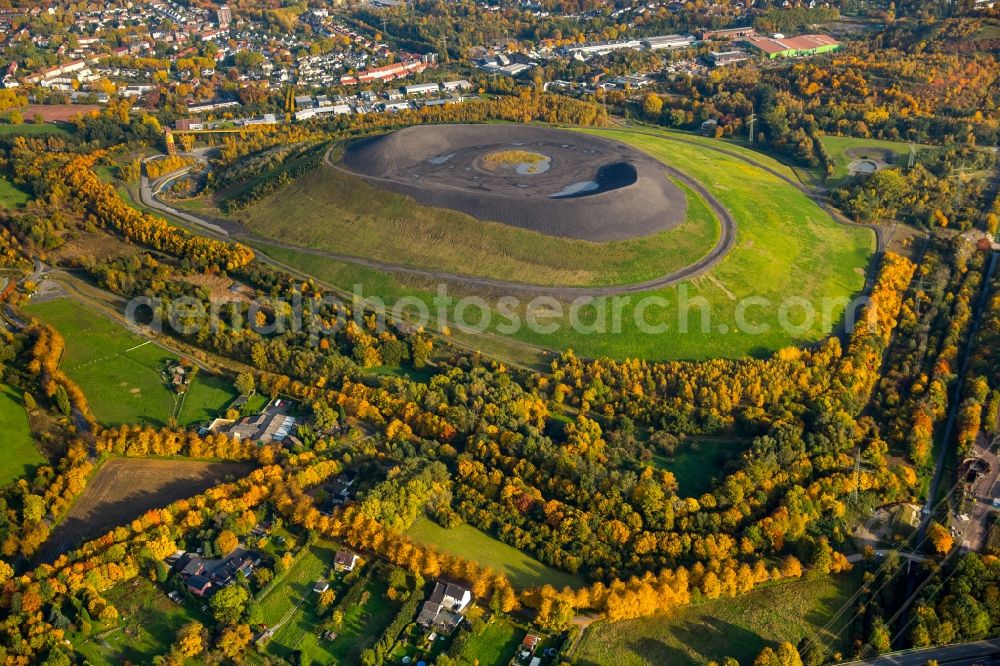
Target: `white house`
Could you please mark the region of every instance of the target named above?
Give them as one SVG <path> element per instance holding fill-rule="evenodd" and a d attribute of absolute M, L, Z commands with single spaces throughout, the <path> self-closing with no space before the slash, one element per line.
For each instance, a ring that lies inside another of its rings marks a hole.
<path fill-rule="evenodd" d="M 471 88 L 471 84 L 467 80 L 461 79 L 459 80 L 447 81 L 442 84 L 442 86 L 445 90 L 450 92 L 460 90 L 465 90 Z"/>
<path fill-rule="evenodd" d="M 418 616 L 417 621 L 421 626 L 447 631 L 454 629 L 462 620 L 466 609 L 472 600 L 471 591 L 459 585 L 438 581 L 429 599 L 425 602 L 421 611 Z"/>
<path fill-rule="evenodd" d="M 439 83 L 420 83 L 418 84 L 413 84 L 404 86 L 403 89 L 406 95 L 410 96 L 415 95 L 421 95 L 439 92 L 440 88 Z"/>
<path fill-rule="evenodd" d="M 352 571 L 355 567 L 358 561 L 358 556 L 352 552 L 346 551 L 338 551 L 335 553 L 334 564 L 334 568 L 339 571 Z"/>

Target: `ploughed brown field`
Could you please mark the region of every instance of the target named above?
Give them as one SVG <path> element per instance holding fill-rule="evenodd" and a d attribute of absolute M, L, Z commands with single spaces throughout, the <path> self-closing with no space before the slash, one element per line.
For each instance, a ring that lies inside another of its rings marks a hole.
<path fill-rule="evenodd" d="M 52 105 L 30 104 L 21 108 L 21 112 L 26 120 L 32 120 L 37 116 L 41 116 L 45 122 L 64 122 L 78 114 L 84 115 L 93 111 L 98 111 L 104 108 L 103 106 L 91 104 L 66 104 Z"/>
<path fill-rule="evenodd" d="M 95 538 L 120 525 L 126 524 L 151 509 L 164 507 L 172 502 L 199 494 L 206 489 L 224 481 L 228 475 L 237 478 L 250 472 L 254 466 L 249 463 L 225 463 L 193 461 L 120 458 L 107 461 L 97 472 L 64 519 L 54 530 L 40 552 L 39 561 L 51 561 L 87 540 Z"/>

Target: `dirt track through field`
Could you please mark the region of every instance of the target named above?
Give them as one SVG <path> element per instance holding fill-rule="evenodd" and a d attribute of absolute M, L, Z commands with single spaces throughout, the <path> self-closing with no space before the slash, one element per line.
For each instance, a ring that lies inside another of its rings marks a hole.
<path fill-rule="evenodd" d="M 254 466 L 248 463 L 224 463 L 157 459 L 117 458 L 108 461 L 98 470 L 66 516 L 56 527 L 39 553 L 38 561 L 49 562 L 87 540 L 95 538 L 118 526 L 126 524 L 151 509 L 163 507 L 177 500 L 193 496 L 221 482 L 229 475 L 237 478 L 250 472 Z"/>

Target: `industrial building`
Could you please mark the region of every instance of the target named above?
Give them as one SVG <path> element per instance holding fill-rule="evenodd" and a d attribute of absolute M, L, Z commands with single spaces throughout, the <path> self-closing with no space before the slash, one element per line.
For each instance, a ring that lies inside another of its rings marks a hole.
<path fill-rule="evenodd" d="M 658 36 L 646 38 L 640 41 L 642 47 L 648 50 L 661 50 L 666 49 L 668 50 L 691 47 L 694 43 L 694 39 L 691 35 L 684 36 L 677 34 Z"/>
<path fill-rule="evenodd" d="M 716 67 L 732 64 L 744 61 L 749 59 L 750 55 L 744 51 L 734 50 L 719 52 L 714 51 L 710 52 L 707 58 L 710 63 Z"/>
<path fill-rule="evenodd" d="M 440 87 L 438 83 L 418 83 L 404 86 L 403 89 L 406 95 L 423 95 L 433 93 L 437 94 L 440 90 Z"/>
<path fill-rule="evenodd" d="M 839 50 L 841 45 L 838 41 L 826 35 L 816 34 L 810 34 L 791 37 L 785 37 L 781 35 L 775 35 L 771 37 L 749 37 L 743 40 L 746 44 L 765 55 L 769 59 L 774 59 L 782 57 L 794 57 L 807 56 Z"/>
<path fill-rule="evenodd" d="M 717 40 L 730 40 L 757 37 L 755 29 L 751 26 L 745 26 L 743 27 L 738 27 L 715 30 L 704 30 L 699 33 L 699 36 L 702 41 Z"/>
<path fill-rule="evenodd" d="M 561 50 L 566 55 L 573 57 L 588 58 L 594 56 L 603 56 L 617 50 L 623 50 L 627 49 L 636 50 L 640 50 L 643 44 L 638 40 L 616 40 L 612 41 L 598 42 L 562 47 Z"/>
<path fill-rule="evenodd" d="M 684 48 L 692 46 L 695 40 L 692 36 L 686 35 L 671 34 L 640 39 L 629 39 L 573 45 L 561 47 L 560 52 L 567 56 L 585 59 L 595 56 L 602 56 L 618 50 L 668 50 Z"/>

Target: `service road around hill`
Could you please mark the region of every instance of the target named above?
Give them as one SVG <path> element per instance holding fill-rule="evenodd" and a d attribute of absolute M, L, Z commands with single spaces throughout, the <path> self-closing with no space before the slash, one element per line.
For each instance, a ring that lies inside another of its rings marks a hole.
<path fill-rule="evenodd" d="M 703 257 L 693 264 L 654 279 L 630 284 L 588 287 L 567 287 L 532 285 L 514 281 L 485 278 L 403 266 L 293 245 L 257 237 L 252 239 L 266 244 L 386 271 L 458 284 L 463 286 L 525 293 L 550 295 L 563 298 L 590 297 L 603 297 L 645 292 L 672 285 L 699 275 L 718 263 L 730 250 L 735 243 L 737 227 L 736 221 L 725 207 L 699 183 L 677 169 L 664 164 L 663 169 L 671 176 L 697 193 L 707 204 L 720 223 L 720 237 L 715 246 Z M 329 149 L 323 161 L 326 166 L 354 175 L 331 161 Z"/>
<path fill-rule="evenodd" d="M 450 283 L 466 287 L 521 293 L 550 295 L 559 298 L 604 297 L 645 292 L 673 285 L 702 274 L 719 262 L 734 247 L 738 225 L 727 209 L 702 185 L 676 168 L 663 164 L 664 171 L 699 195 L 707 204 L 720 223 L 720 236 L 714 247 L 698 261 L 688 266 L 653 279 L 629 284 L 586 287 L 567 287 L 535 285 L 508 280 L 499 280 L 406 266 L 340 253 L 305 247 L 247 233 L 236 223 L 224 220 L 203 218 L 186 211 L 180 211 L 159 199 L 158 193 L 172 181 L 186 173 L 187 168 L 165 176 L 152 183 L 143 175 L 140 187 L 140 199 L 142 204 L 196 225 L 214 235 L 241 242 L 263 244 L 386 272 Z M 355 175 L 334 163 L 330 157 L 332 145 L 324 157 L 324 167 L 336 169 Z"/>
<path fill-rule="evenodd" d="M 158 197 L 159 192 L 177 178 L 187 174 L 189 167 L 166 175 L 151 183 L 144 175 L 140 187 L 140 197 L 142 204 L 193 224 L 216 236 L 247 243 L 256 243 L 394 274 L 449 283 L 459 286 L 524 294 L 547 295 L 565 299 L 584 297 L 606 297 L 640 293 L 672 286 L 703 274 L 720 262 L 736 244 L 737 222 L 727 208 L 699 182 L 675 167 L 659 162 L 664 171 L 702 198 L 720 223 L 720 233 L 716 245 L 699 260 L 685 267 L 649 280 L 627 284 L 596 286 L 552 286 L 529 284 L 517 281 L 488 278 L 398 264 L 290 243 L 249 233 L 237 222 L 216 218 L 208 219 L 170 206 Z M 629 132 L 687 144 L 734 158 L 770 174 L 805 194 L 841 225 L 872 230 L 876 238 L 876 255 L 884 252 L 887 241 L 883 229 L 877 225 L 859 224 L 847 220 L 827 202 L 822 191 L 809 188 L 785 174 L 738 151 L 679 136 L 667 136 L 653 131 L 630 127 Z M 331 156 L 336 146 L 331 145 L 324 156 L 323 165 L 350 175 L 357 175 L 336 163 Z M 602 128 L 585 128 L 589 132 L 602 133 Z M 368 180 L 379 180 L 369 176 Z"/>
<path fill-rule="evenodd" d="M 633 145 L 662 161 L 682 165 L 685 175 L 698 181 L 738 223 L 736 247 L 701 273 L 689 268 L 691 279 L 642 293 L 673 306 L 683 295 L 707 298 L 711 309 L 710 329 L 688 332 L 678 327 L 680 308 L 656 310 L 654 323 L 668 322 L 666 333 L 651 335 L 635 327 L 635 297 L 624 295 L 623 327 L 612 335 L 592 335 L 576 332 L 565 316 L 566 301 L 556 334 L 541 334 L 523 326 L 512 336 L 495 329 L 498 313 L 493 309 L 486 329 L 466 332 L 452 312 L 443 313 L 451 330 L 439 330 L 451 344 L 492 354 L 506 362 L 539 368 L 547 367 L 553 353 L 570 347 L 581 356 L 622 358 L 628 355 L 659 359 L 690 359 L 762 355 L 789 345 L 808 345 L 828 336 L 838 325 L 839 312 L 817 318 L 808 332 L 789 333 L 779 325 L 774 310 L 789 294 L 848 300 L 862 294 L 873 269 L 877 237 L 855 224 L 831 218 L 801 186 L 788 187 L 795 174 L 770 159 L 729 145 L 736 157 L 712 152 L 711 140 L 694 137 L 642 136 L 636 131 Z M 304 248 L 301 238 L 278 240 L 249 238 L 241 223 L 194 213 L 216 228 L 225 227 L 225 235 L 185 219 L 189 211 L 178 217 L 170 205 L 158 201 L 177 222 L 201 234 L 231 241 L 242 240 L 257 249 L 260 260 L 302 277 L 311 277 L 343 298 L 352 298 L 352 285 L 366 284 L 388 303 L 413 295 L 433 310 L 434 284 L 457 287 L 447 292 L 450 300 L 471 293 L 488 297 L 525 292 L 515 280 L 531 272 L 513 272 L 485 277 L 461 275 L 452 284 L 447 281 L 455 267 L 434 272 L 435 263 L 413 271 L 411 266 L 381 268 L 379 262 L 403 261 L 391 255 L 375 260 L 337 257 L 320 248 Z M 762 325 L 763 334 L 745 333 L 734 314 L 734 305 L 750 295 L 773 306 L 759 310 L 750 323 Z M 561 292 L 580 297 L 582 290 L 563 284 L 563 289 L 529 285 L 530 293 L 558 296 Z M 708 203 L 698 197 L 701 218 L 708 220 L 714 213 Z M 461 288 L 465 284 L 495 284 L 500 277 L 499 288 L 475 290 Z M 597 284 L 587 286 L 624 294 L 619 284 Z M 515 314 L 523 322 L 531 306 L 525 298 Z M 616 139 L 627 142 L 632 130 L 618 128 Z M 144 203 L 158 190 L 147 181 Z M 721 231 L 715 232 L 703 247 L 718 243 Z M 600 308 L 609 302 L 599 298 L 586 308 Z M 697 191 L 678 181 L 693 201 Z M 756 165 L 757 161 L 784 177 L 780 177 Z M 677 263 L 660 269 L 665 273 L 678 268 Z M 645 276 L 655 276 L 655 271 L 646 269 Z M 280 209 L 280 193 L 273 208 Z M 814 299 L 815 308 L 826 308 Z"/>

